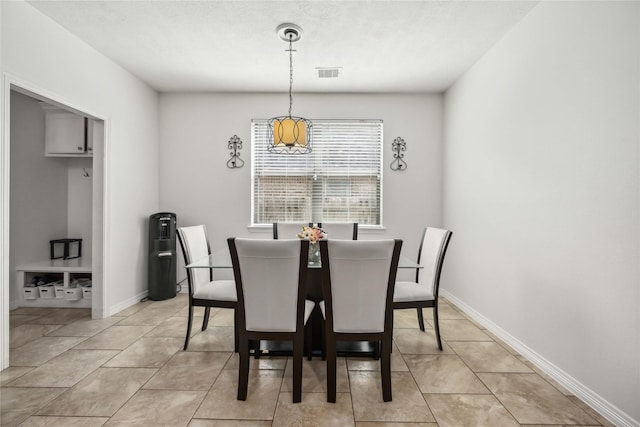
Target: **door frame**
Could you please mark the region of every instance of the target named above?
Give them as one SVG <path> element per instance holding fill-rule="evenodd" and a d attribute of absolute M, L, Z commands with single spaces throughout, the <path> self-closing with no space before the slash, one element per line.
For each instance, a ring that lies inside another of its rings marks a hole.
<path fill-rule="evenodd" d="M 92 273 L 93 277 L 92 308 L 92 319 L 104 318 L 109 315 L 109 294 L 106 290 L 106 284 L 110 275 L 109 260 L 109 222 L 110 202 L 108 181 L 110 160 L 110 120 L 107 115 L 96 112 L 77 104 L 62 96 L 5 72 L 4 71 L 0 91 L 1 110 L 0 125 L 2 132 L 0 136 L 0 310 L 0 371 L 9 366 L 9 335 L 10 285 L 9 276 L 10 230 L 10 108 L 11 90 L 15 90 L 28 96 L 73 110 L 76 112 L 104 122 L 104 134 L 102 146 L 93 146 L 92 231 Z"/>

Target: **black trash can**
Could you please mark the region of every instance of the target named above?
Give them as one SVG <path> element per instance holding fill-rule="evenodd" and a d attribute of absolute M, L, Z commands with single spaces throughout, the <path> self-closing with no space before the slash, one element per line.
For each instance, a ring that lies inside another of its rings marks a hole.
<path fill-rule="evenodd" d="M 167 212 L 162 212 L 151 215 L 149 219 L 149 245 L 148 268 L 148 298 L 152 300 L 165 300 L 175 297 L 177 292 L 177 282 L 176 267 L 177 263 L 176 244 L 176 214 Z"/>

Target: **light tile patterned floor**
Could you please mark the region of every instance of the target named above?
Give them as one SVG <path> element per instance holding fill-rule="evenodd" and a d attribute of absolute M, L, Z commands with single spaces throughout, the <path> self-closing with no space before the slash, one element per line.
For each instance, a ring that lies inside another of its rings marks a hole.
<path fill-rule="evenodd" d="M 5 426 L 188 426 L 192 427 L 343 426 L 369 427 L 570 425 L 577 426 L 610 426 L 604 419 L 536 369 L 532 365 L 446 301 L 441 301 L 440 308 L 444 350 L 437 349 L 430 319 L 431 311 L 425 309 L 425 319 L 429 324 L 426 333 L 418 330 L 415 310 L 396 311 L 392 365 L 393 402 L 382 403 L 379 362 L 364 358 L 342 358 L 338 361 L 337 403 L 326 403 L 326 365 L 318 358 L 303 363 L 303 402 L 292 405 L 290 360 L 284 357 L 252 359 L 247 402 L 236 401 L 238 358 L 233 352 L 233 316 L 231 310 L 213 310 L 208 329 L 203 332 L 195 328 L 188 352 L 181 351 L 186 328 L 187 298 L 182 294 L 171 300 L 159 302 L 142 302 L 108 319 L 91 320 L 89 310 L 19 308 L 11 312 L 10 349 L 11 367 L 0 373 L 0 425 Z M 203 311 L 197 309 L 195 323 L 201 325 Z"/>

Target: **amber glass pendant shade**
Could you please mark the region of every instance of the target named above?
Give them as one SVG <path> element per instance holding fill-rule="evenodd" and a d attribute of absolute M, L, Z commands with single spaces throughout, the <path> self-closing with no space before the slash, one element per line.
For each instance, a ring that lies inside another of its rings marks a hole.
<path fill-rule="evenodd" d="M 306 124 L 303 122 L 298 122 L 290 118 L 287 118 L 283 120 L 274 121 L 274 144 L 279 145 L 283 144 L 287 146 L 299 145 L 302 146 L 306 145 Z"/>
<path fill-rule="evenodd" d="M 310 137 L 311 122 L 303 118 L 285 116 L 273 118 L 269 122 L 269 126 L 273 136 L 273 145 L 269 147 L 269 152 L 295 154 L 305 154 L 311 152 Z"/>

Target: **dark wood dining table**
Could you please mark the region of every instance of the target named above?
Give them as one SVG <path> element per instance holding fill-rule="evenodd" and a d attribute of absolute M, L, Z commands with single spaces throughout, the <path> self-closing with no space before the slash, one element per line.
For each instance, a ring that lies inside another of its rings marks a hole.
<path fill-rule="evenodd" d="M 323 300 L 322 291 L 322 267 L 319 259 L 310 257 L 308 264 L 306 290 L 307 298 L 317 303 L 310 318 L 311 328 L 312 355 L 320 355 L 322 351 L 322 329 L 324 324 L 323 319 L 318 303 Z M 231 257 L 228 248 L 212 252 L 208 257 L 206 257 L 185 266 L 187 268 L 232 269 Z M 345 342 L 337 344 L 338 356 L 364 356 L 369 357 L 374 354 L 374 348 L 371 342 Z M 272 342 L 261 342 L 260 346 L 261 352 L 279 355 L 279 354 L 288 355 L 293 351 L 290 343 Z M 410 269 L 423 268 L 419 264 L 401 254 L 398 265 L 398 269 Z"/>

